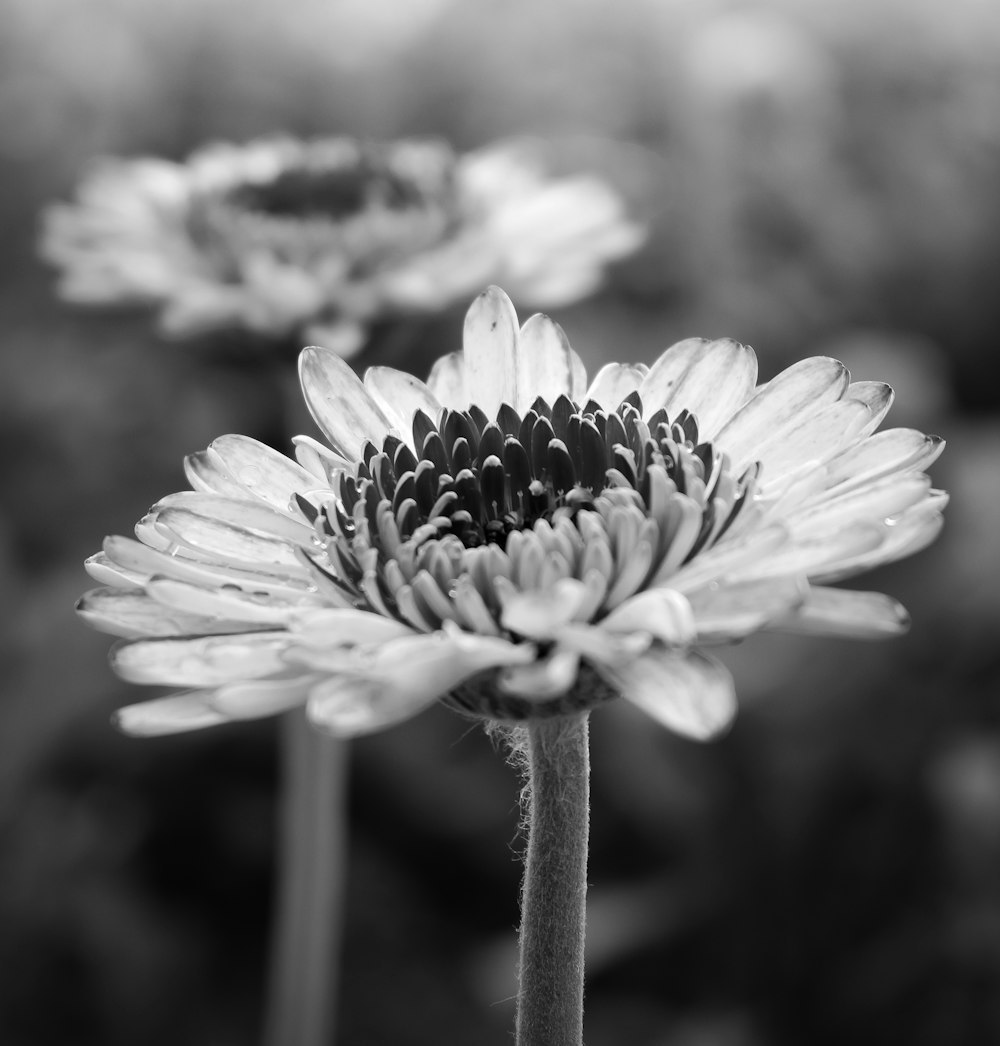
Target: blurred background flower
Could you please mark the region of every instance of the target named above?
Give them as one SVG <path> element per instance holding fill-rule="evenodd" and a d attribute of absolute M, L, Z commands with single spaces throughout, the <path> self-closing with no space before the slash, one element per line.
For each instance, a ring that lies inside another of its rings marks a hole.
<path fill-rule="evenodd" d="M 157 347 L 146 319 L 56 307 L 50 270 L 33 259 L 38 211 L 72 195 L 80 173 L 99 155 L 158 155 L 177 162 L 205 142 L 275 135 L 444 139 L 464 154 L 503 137 L 531 138 L 553 175 L 595 174 L 613 186 L 652 233 L 642 250 L 615 266 L 603 294 L 557 312 L 591 372 L 611 358 L 655 359 L 668 339 L 731 336 L 756 347 L 764 379 L 804 354 L 844 357 L 856 380 L 885 379 L 900 389 L 893 422 L 945 435 L 950 443 L 932 478 L 952 494 L 948 529 L 936 546 L 865 581 L 905 602 L 915 621 L 909 637 L 874 647 L 764 637 L 725 655 L 740 683 L 741 715 L 727 739 L 704 749 L 653 731 L 619 704 L 594 714 L 592 886 L 587 1041 L 592 1046 L 789 1046 L 852 1043 L 974 1046 L 1000 1038 L 1000 887 L 990 819 L 997 809 L 1000 586 L 999 358 L 993 349 L 1000 256 L 1000 7 L 985 0 L 814 3 L 554 0 L 546 4 L 446 0 L 237 3 L 233 0 L 0 1 L 0 427 L 2 431 L 0 789 L 0 1040 L 18 1046 L 246 1043 L 258 1033 L 272 861 L 275 743 L 267 724 L 138 744 L 108 730 L 108 714 L 130 696 L 106 671 L 106 641 L 79 626 L 71 612 L 94 541 L 183 483 L 180 461 L 226 430 L 268 438 L 272 410 L 257 382 Z M 433 713 L 356 745 L 342 1042 L 507 1042 L 517 888 L 515 774 L 453 715 Z M 459 347 L 461 311 L 421 330 L 415 361 Z"/>
<path fill-rule="evenodd" d="M 493 282 L 502 282 L 532 305 L 563 305 L 596 290 L 606 264 L 634 251 L 644 238 L 639 226 L 628 220 L 615 193 L 596 177 L 549 179 L 523 148 L 496 145 L 458 157 L 442 141 L 404 140 L 378 144 L 341 137 L 312 138 L 269 137 L 238 145 L 219 143 L 199 148 L 182 164 L 152 158 L 103 160 L 81 180 L 74 203 L 50 205 L 42 217 L 41 255 L 62 272 L 58 292 L 69 302 L 96 305 L 150 304 L 159 308 L 161 330 L 175 339 L 219 331 L 234 332 L 252 347 L 252 334 L 280 343 L 318 342 L 348 357 L 362 348 L 371 321 L 438 311 Z"/>

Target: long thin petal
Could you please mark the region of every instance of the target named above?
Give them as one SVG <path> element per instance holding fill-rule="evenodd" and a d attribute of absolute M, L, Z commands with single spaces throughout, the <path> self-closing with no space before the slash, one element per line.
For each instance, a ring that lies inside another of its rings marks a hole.
<path fill-rule="evenodd" d="M 152 515 L 165 509 L 179 509 L 229 525 L 252 531 L 268 537 L 306 546 L 310 544 L 315 530 L 308 524 L 257 500 L 237 499 L 193 491 L 185 491 L 170 495 L 160 500 L 151 510 Z"/>
<path fill-rule="evenodd" d="M 849 383 L 849 372 L 840 362 L 826 357 L 812 357 L 790 366 L 765 385 L 723 425 L 714 438 L 716 445 L 730 454 L 735 471 L 757 460 L 759 447 L 798 423 L 801 417 L 841 398 Z"/>
<path fill-rule="evenodd" d="M 689 594 L 699 643 L 728 642 L 748 635 L 764 627 L 768 622 L 785 615 L 805 599 L 808 586 L 802 578 L 793 576 L 711 586 L 699 588 Z"/>
<path fill-rule="evenodd" d="M 243 630 L 244 626 L 233 620 L 225 621 L 209 619 L 199 614 L 181 611 L 158 602 L 139 589 L 99 588 L 86 593 L 79 601 L 76 608 L 79 615 L 92 627 L 99 631 L 125 638 L 139 638 L 228 632 Z"/>
<path fill-rule="evenodd" d="M 213 561 L 249 566 L 280 567 L 292 576 L 304 576 L 305 572 L 297 560 L 292 545 L 285 541 L 264 536 L 242 527 L 214 519 L 180 508 L 169 507 L 156 513 L 155 521 L 176 542 L 208 555 Z"/>
<path fill-rule="evenodd" d="M 168 735 L 202 729 L 223 724 L 230 718 L 206 702 L 203 692 L 196 692 L 179 694 L 127 706 L 120 709 L 113 715 L 113 722 L 122 731 L 133 736 L 148 737 Z"/>
<path fill-rule="evenodd" d="M 945 444 L 940 437 L 923 433 L 913 429 L 897 428 L 878 432 L 843 452 L 826 464 L 830 487 L 841 485 L 852 487 L 895 471 L 919 471 L 927 468 L 943 451 Z"/>
<path fill-rule="evenodd" d="M 754 390 L 757 374 L 757 360 L 752 349 L 730 339 L 712 340 L 691 338 L 671 346 L 654 362 L 639 389 L 646 415 L 650 415 L 662 406 L 671 418 L 685 408 L 697 416 L 700 439 L 712 439 L 721 426 L 746 402 Z"/>
<path fill-rule="evenodd" d="M 520 411 L 527 409 L 537 396 L 542 396 L 551 404 L 561 395 L 572 397 L 574 389 L 574 354 L 564 330 L 544 314 L 538 313 L 529 318 L 521 328 L 517 342 L 518 402 L 511 405 Z"/>
<path fill-rule="evenodd" d="M 285 632 L 248 632 L 243 634 L 173 638 L 156 638 L 122 643 L 113 648 L 111 654 L 111 665 L 122 678 L 135 683 L 204 687 L 253 678 L 262 678 L 283 672 L 287 667 L 280 656 L 289 643 Z"/>
<path fill-rule="evenodd" d="M 390 421 L 349 365 L 335 353 L 313 346 L 303 350 L 299 358 L 299 374 L 306 403 L 316 423 L 330 441 L 333 449 L 352 462 L 360 460 L 365 442 L 369 441 L 379 448 L 391 426 Z"/>
<path fill-rule="evenodd" d="M 757 446 L 751 457 L 734 458 L 733 467 L 737 472 L 754 460 L 762 463 L 762 489 L 766 492 L 768 485 L 804 467 L 822 463 L 834 456 L 843 448 L 858 439 L 869 416 L 868 408 L 864 404 L 851 400 L 843 400 L 806 410 L 797 418 L 790 421 Z"/>
<path fill-rule="evenodd" d="M 518 406 L 528 393 L 518 369 L 518 342 L 519 332 L 516 312 L 508 296 L 499 288 L 492 286 L 475 300 L 466 315 L 463 336 L 465 365 L 466 393 L 490 418 L 494 417 L 502 401 L 508 403 L 520 411 L 526 408 L 535 397 L 530 395 L 525 404 Z"/>
<path fill-rule="evenodd" d="M 305 704 L 310 691 L 317 681 L 316 676 L 305 676 L 299 678 L 275 680 L 253 680 L 227 684 L 210 691 L 203 692 L 209 705 L 230 719 L 236 720 L 255 719 L 277 714 Z"/>
<path fill-rule="evenodd" d="M 300 604 L 284 604 L 259 596 L 252 596 L 232 588 L 216 588 L 208 589 L 185 582 L 162 578 L 154 578 L 146 584 L 146 590 L 150 597 L 163 607 L 205 619 L 209 622 L 221 621 L 230 623 L 229 631 L 245 631 L 247 625 L 273 628 L 285 625 L 293 615 L 302 613 Z M 203 631 L 219 631 L 219 629 L 207 629 Z M 194 634 L 194 630 L 189 630 L 188 634 Z"/>
<path fill-rule="evenodd" d="M 734 683 L 729 671 L 715 659 L 696 652 L 681 656 L 659 647 L 654 647 L 629 663 L 611 670 L 595 665 L 599 673 L 626 699 L 640 708 L 670 730 L 698 740 L 705 740 L 716 736 L 728 727 L 735 715 L 737 706 Z"/>
<path fill-rule="evenodd" d="M 640 364 L 626 364 L 609 362 L 598 371 L 584 396 L 584 400 L 594 400 L 606 410 L 615 410 L 627 396 L 638 390 L 649 371 L 648 365 Z"/>
<path fill-rule="evenodd" d="M 282 513 L 296 512 L 290 505 L 294 494 L 315 486 L 315 479 L 295 461 L 259 441 L 243 435 L 231 434 L 214 439 L 209 448 L 217 454 L 228 470 L 244 490 L 244 498 L 248 495 L 260 499 Z"/>
<path fill-rule="evenodd" d="M 844 394 L 844 398 L 854 400 L 863 403 L 869 411 L 869 419 L 864 426 L 864 434 L 867 435 L 875 431 L 888 412 L 894 400 L 895 394 L 891 386 L 884 382 L 876 381 L 858 381 L 850 384 Z"/>
<path fill-rule="evenodd" d="M 908 613 L 900 603 L 885 594 L 812 586 L 805 601 L 795 612 L 770 623 L 767 629 L 798 634 L 810 634 L 862 639 L 874 639 L 889 638 L 904 634 L 908 630 L 910 621 Z"/>
<path fill-rule="evenodd" d="M 835 531 L 856 522 L 881 523 L 887 518 L 901 513 L 927 496 L 930 490 L 930 478 L 920 473 L 903 473 L 888 476 L 839 496 L 816 502 L 790 516 L 788 521 L 794 537 L 817 536 Z"/>
<path fill-rule="evenodd" d="M 378 730 L 414 716 L 473 674 L 492 668 L 527 663 L 533 659 L 535 649 L 494 638 L 454 633 L 434 633 L 403 638 L 385 643 L 357 656 L 344 658 L 344 674 L 320 683 L 310 694 L 308 713 L 312 721 L 337 736 L 352 737 Z"/>
<path fill-rule="evenodd" d="M 426 383 L 430 392 L 445 408 L 465 410 L 469 405 L 470 399 L 466 392 L 465 367 L 465 358 L 461 352 L 453 352 L 438 358 L 432 367 Z"/>
<path fill-rule="evenodd" d="M 363 383 L 375 402 L 396 429 L 404 436 L 409 434 L 414 413 L 420 409 L 432 418 L 436 418 L 442 405 L 425 383 L 405 372 L 384 366 L 369 367 L 364 376 Z"/>
<path fill-rule="evenodd" d="M 685 596 L 673 589 L 664 587 L 645 590 L 622 603 L 600 622 L 600 628 L 613 633 L 647 633 L 664 645 L 671 646 L 686 646 L 693 641 L 695 634 L 695 623 L 691 606 Z"/>

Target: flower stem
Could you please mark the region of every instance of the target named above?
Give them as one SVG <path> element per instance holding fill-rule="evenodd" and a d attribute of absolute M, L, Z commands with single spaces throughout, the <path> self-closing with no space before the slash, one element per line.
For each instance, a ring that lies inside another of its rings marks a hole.
<path fill-rule="evenodd" d="M 311 728 L 300 708 L 285 715 L 281 733 L 282 795 L 280 812 L 281 830 L 277 874 L 278 878 L 264 1039 L 265 1046 L 332 1046 L 334 1026 L 344 870 L 347 745 Z"/>
<path fill-rule="evenodd" d="M 521 903 L 519 990 L 516 1026 L 516 1046 L 582 1046 L 583 1020 L 585 909 L 589 822 L 589 760 L 587 712 L 572 716 L 528 721 L 529 834 Z"/>

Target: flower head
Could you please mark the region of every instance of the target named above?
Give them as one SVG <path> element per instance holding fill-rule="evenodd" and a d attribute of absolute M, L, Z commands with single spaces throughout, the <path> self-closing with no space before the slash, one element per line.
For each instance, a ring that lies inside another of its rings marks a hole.
<path fill-rule="evenodd" d="M 217 144 L 198 150 L 184 164 L 155 159 L 107 160 L 80 183 L 76 203 L 51 206 L 43 219 L 42 255 L 63 271 L 60 292 L 67 300 L 85 303 L 141 302 L 159 306 L 163 331 L 178 338 L 218 329 L 243 329 L 271 337 L 295 336 L 317 327 L 344 355 L 359 347 L 367 323 L 402 312 L 438 310 L 493 280 L 501 280 L 526 300 L 538 305 L 562 304 L 587 295 L 600 283 L 605 264 L 634 250 L 643 238 L 637 226 L 626 219 L 621 202 L 607 185 L 592 177 L 550 179 L 521 151 L 502 146 L 458 156 L 440 142 L 410 140 L 366 145 L 349 138 L 302 140 L 275 137 L 243 145 Z"/>
<path fill-rule="evenodd" d="M 246 437 L 224 436 L 186 462 L 193 491 L 166 497 L 137 526 L 137 540 L 112 536 L 87 568 L 106 585 L 83 598 L 80 611 L 93 625 L 128 638 L 113 651 L 113 666 L 127 680 L 189 687 L 179 695 L 132 706 L 120 712 L 122 728 L 140 735 L 189 729 L 305 705 L 313 721 L 340 735 L 363 733 L 409 718 L 439 699 L 479 717 L 513 719 L 566 713 L 620 695 L 676 731 L 703 738 L 725 727 L 736 709 L 732 679 L 707 649 L 766 628 L 865 637 L 897 634 L 906 627 L 905 611 L 885 595 L 832 588 L 829 583 L 914 552 L 935 538 L 945 500 L 922 471 L 942 450 L 942 440 L 906 428 L 875 432 L 889 408 L 893 391 L 881 382 L 851 382 L 845 366 L 825 356 L 803 360 L 758 387 L 755 353 L 736 341 L 689 339 L 667 349 L 652 366 L 608 363 L 590 381 L 560 327 L 540 314 L 520 326 L 508 296 L 494 287 L 476 299 L 466 318 L 463 351 L 439 359 L 426 383 L 393 368 L 371 368 L 361 381 L 335 353 L 305 349 L 299 363 L 304 396 L 328 443 L 297 437 L 295 461 Z"/>

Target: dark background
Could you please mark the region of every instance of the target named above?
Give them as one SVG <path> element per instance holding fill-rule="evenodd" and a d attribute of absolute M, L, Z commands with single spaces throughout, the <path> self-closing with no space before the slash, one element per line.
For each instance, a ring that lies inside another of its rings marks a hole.
<path fill-rule="evenodd" d="M 606 359 L 649 360 L 681 336 L 732 336 L 756 346 L 764 376 L 806 354 L 838 355 L 858 377 L 890 380 L 899 394 L 890 422 L 940 432 L 950 443 L 933 476 L 954 495 L 943 537 L 930 550 L 863 580 L 904 600 L 915 618 L 909 637 L 880 645 L 758 636 L 728 653 L 743 704 L 732 734 L 706 747 L 678 740 L 620 704 L 595 713 L 587 1039 L 589 1046 L 964 1046 L 1000 1041 L 1000 721 L 998 701 L 1000 373 L 1000 8 L 990 0 L 843 0 L 839 3 L 550 0 L 535 2 L 240 0 L 0 0 L 0 713 L 0 1041 L 9 1046 L 236 1046 L 258 1037 L 270 898 L 276 767 L 274 721 L 155 741 L 128 740 L 109 728 L 109 712 L 143 694 L 115 680 L 104 662 L 109 641 L 78 624 L 71 607 L 88 583 L 80 564 L 106 533 L 124 533 L 158 496 L 185 487 L 180 460 L 223 432 L 274 433 L 275 397 L 253 372 L 209 363 L 191 346 L 160 343 L 144 315 L 75 311 L 54 301 L 52 276 L 34 257 L 38 209 L 68 195 L 87 162 L 99 153 L 184 155 L 205 140 L 274 132 L 445 136 L 466 149 L 509 135 L 537 135 L 558 167 L 604 173 L 653 229 L 646 249 L 616 269 L 603 296 L 556 313 L 592 369 Z M 517 887 L 517 778 L 477 728 L 440 709 L 352 747 L 350 878 L 339 1041 L 346 1046 L 509 1043 Z M 414 370 L 459 344 L 462 311 L 455 310 L 412 355 Z"/>

